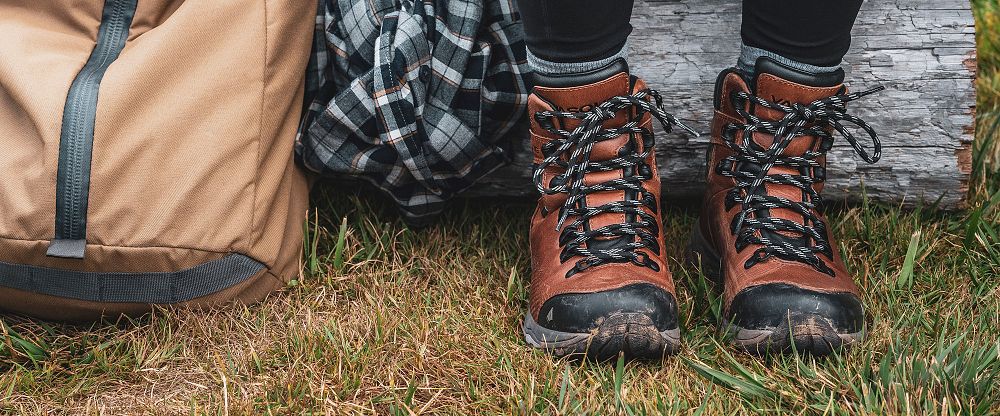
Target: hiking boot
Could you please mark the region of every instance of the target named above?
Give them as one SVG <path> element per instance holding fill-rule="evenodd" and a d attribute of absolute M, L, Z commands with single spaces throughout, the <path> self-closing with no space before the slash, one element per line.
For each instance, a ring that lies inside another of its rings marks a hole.
<path fill-rule="evenodd" d="M 660 96 L 628 72 L 625 60 L 618 60 L 601 69 L 579 74 L 554 76 L 535 74 L 535 87 L 529 99 L 530 132 L 535 165 L 534 181 L 541 194 L 529 229 L 532 260 L 530 305 L 522 326 L 527 343 L 559 356 L 572 355 L 605 361 L 623 354 L 629 358 L 659 358 L 678 349 L 680 341 L 675 290 L 665 257 L 660 212 L 660 184 L 653 148 L 652 118 L 657 117 L 667 130 L 677 121 L 662 110 Z"/>
<path fill-rule="evenodd" d="M 756 352 L 795 350 L 821 355 L 864 338 L 865 318 L 858 288 L 839 255 L 823 214 L 820 193 L 826 174 L 826 155 L 837 132 L 850 142 L 860 157 L 871 164 L 880 157 L 880 146 L 876 133 L 867 123 L 847 113 L 845 103 L 882 89 L 878 88 L 856 94 L 846 94 L 843 70 L 823 75 L 806 74 L 763 57 L 755 63 L 757 76 L 749 80 L 733 68 L 720 74 L 716 87 L 715 112 L 708 158 L 707 189 L 699 222 L 691 241 L 691 260 L 699 262 L 705 275 L 723 284 L 724 327 L 734 344 Z M 852 124 L 868 135 L 875 146 L 870 155 L 846 125 Z"/>

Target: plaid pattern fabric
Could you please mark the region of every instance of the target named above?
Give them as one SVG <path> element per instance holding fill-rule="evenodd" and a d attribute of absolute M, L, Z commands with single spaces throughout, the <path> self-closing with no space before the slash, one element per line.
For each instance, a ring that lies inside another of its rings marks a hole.
<path fill-rule="evenodd" d="M 500 139 L 524 113 L 529 91 L 522 79 L 528 68 L 520 21 L 512 0 L 320 0 L 314 48 L 307 79 L 307 96 L 311 102 L 298 136 L 297 151 L 303 166 L 324 176 L 352 175 L 370 181 L 390 195 L 400 207 L 405 219 L 414 226 L 424 224 L 443 209 L 443 203 L 510 160 Z"/>

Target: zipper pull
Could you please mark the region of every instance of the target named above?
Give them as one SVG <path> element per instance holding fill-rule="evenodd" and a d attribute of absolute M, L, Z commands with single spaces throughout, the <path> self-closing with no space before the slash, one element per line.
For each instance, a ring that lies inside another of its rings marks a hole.
<path fill-rule="evenodd" d="M 52 257 L 78 259 L 83 259 L 87 240 L 83 239 L 76 240 L 58 239 L 50 241 L 46 254 L 47 256 Z"/>

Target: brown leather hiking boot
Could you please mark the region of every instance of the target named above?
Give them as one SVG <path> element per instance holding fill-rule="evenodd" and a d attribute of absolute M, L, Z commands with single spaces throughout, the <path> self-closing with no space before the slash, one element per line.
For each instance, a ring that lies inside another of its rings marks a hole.
<path fill-rule="evenodd" d="M 691 241 L 692 260 L 700 261 L 704 274 L 723 283 L 724 327 L 735 344 L 756 352 L 795 349 L 821 355 L 863 338 L 865 320 L 858 287 L 844 266 L 821 210 L 820 192 L 825 178 L 826 154 L 833 144 L 833 132 L 839 132 L 865 161 L 873 163 L 880 157 L 880 144 L 874 131 L 865 122 L 846 113 L 845 103 L 882 89 L 847 95 L 842 70 L 830 75 L 818 76 L 796 71 L 764 57 L 756 63 L 757 77 L 748 81 L 734 69 L 721 73 L 716 88 L 715 114 L 708 158 L 708 185 L 699 222 Z M 871 156 L 844 126 L 848 122 L 862 128 L 875 144 Z"/>
<path fill-rule="evenodd" d="M 604 68 L 571 76 L 548 76 L 536 73 L 536 85 L 529 100 L 530 132 L 536 167 L 534 181 L 542 195 L 532 219 L 530 234 L 532 265 L 530 305 L 522 326 L 527 343 L 559 355 L 583 355 L 601 361 L 623 354 L 630 358 L 659 358 L 678 349 L 680 340 L 674 287 L 665 257 L 659 206 L 660 187 L 653 147 L 652 117 L 658 118 L 667 130 L 676 120 L 660 108 L 660 96 L 630 74 L 623 59 Z"/>

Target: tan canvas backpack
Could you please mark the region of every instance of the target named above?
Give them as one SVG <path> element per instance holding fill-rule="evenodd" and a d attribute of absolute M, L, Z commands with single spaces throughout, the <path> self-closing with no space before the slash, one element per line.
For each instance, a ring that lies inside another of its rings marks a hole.
<path fill-rule="evenodd" d="M 303 80 L 311 43 L 316 2 L 312 0 L 80 0 L 0 0 L 0 309 L 60 320 L 92 319 L 104 314 L 143 313 L 154 304 L 205 306 L 233 300 L 256 301 L 297 275 L 308 184 L 293 162 L 294 137 L 302 108 Z"/>

